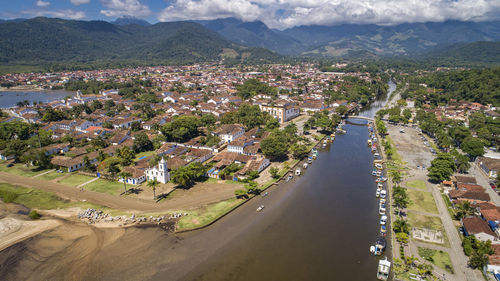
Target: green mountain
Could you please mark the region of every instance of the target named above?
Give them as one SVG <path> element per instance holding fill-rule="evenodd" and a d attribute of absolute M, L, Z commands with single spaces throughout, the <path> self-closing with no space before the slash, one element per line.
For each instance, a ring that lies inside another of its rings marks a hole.
<path fill-rule="evenodd" d="M 122 16 L 124 17 L 117 18 L 115 21 L 111 22 L 112 24 L 117 25 L 127 25 L 134 24 L 143 26 L 147 26 L 151 25 L 148 21 L 141 19 L 129 16 Z"/>
<path fill-rule="evenodd" d="M 467 65 L 475 63 L 488 64 L 500 64 L 500 41 L 492 42 L 479 41 L 481 42 L 456 44 L 442 48 L 439 48 L 431 51 L 422 56 L 422 58 L 444 64 L 460 64 Z"/>
<path fill-rule="evenodd" d="M 20 22 L 0 22 L 0 65 L 35 65 L 55 63 L 75 63 L 84 64 L 110 62 L 132 62 L 141 64 L 166 63 L 185 63 L 226 59 L 248 61 L 274 59 L 279 56 L 267 50 L 249 48 L 230 42 L 215 32 L 209 30 L 198 24 L 190 22 L 179 22 L 159 23 L 148 26 L 134 24 L 116 25 L 102 21 L 82 21 L 66 20 L 40 17 Z"/>

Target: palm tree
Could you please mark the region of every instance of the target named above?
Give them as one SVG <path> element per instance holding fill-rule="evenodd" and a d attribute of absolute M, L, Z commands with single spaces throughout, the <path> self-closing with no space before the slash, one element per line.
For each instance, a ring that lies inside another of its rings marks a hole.
<path fill-rule="evenodd" d="M 124 192 L 126 192 L 127 191 L 126 186 L 126 182 L 131 175 L 132 177 L 131 173 L 124 171 L 119 173 L 118 172 L 118 176 L 123 179 L 124 187 Z"/>
<path fill-rule="evenodd" d="M 147 182 L 147 186 L 152 188 L 153 192 L 153 198 L 155 201 L 156 197 L 156 193 L 155 195 L 156 188 L 159 184 L 160 183 L 156 180 L 158 179 L 155 179 L 151 180 Z"/>
<path fill-rule="evenodd" d="M 461 219 L 469 216 L 473 216 L 476 210 L 476 209 L 472 207 L 469 201 L 463 201 L 465 202 L 456 205 L 456 211 L 455 215 L 457 219 Z"/>
<path fill-rule="evenodd" d="M 178 185 L 186 187 L 191 181 L 191 177 L 189 172 L 186 167 L 180 167 L 172 172 L 172 181 Z"/>

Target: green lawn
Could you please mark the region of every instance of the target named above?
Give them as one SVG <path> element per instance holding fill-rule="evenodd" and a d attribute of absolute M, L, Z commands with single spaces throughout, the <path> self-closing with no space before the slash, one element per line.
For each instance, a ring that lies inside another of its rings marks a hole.
<path fill-rule="evenodd" d="M 48 169 L 40 169 L 36 167 L 31 166 L 27 167 L 23 164 L 15 164 L 11 167 L 6 167 L 8 166 L 4 162 L 0 164 L 0 171 L 22 176 L 30 177 L 44 172 L 48 171 Z"/>
<path fill-rule="evenodd" d="M 99 192 L 106 193 L 114 195 L 118 195 L 124 191 L 124 187 L 123 183 L 116 181 L 110 181 L 103 179 L 99 179 L 97 180 L 92 182 L 84 186 L 83 188 L 87 190 Z M 134 187 L 134 185 L 127 185 L 127 188 Z"/>
<path fill-rule="evenodd" d="M 409 211 L 408 216 L 409 222 L 412 227 L 423 228 L 431 229 L 436 230 L 442 230 L 444 233 L 444 228 L 441 220 L 439 217 L 431 216 L 427 216 L 410 212 Z"/>
<path fill-rule="evenodd" d="M 21 204 L 25 206 L 30 208 L 45 209 L 55 209 L 75 207 L 90 208 L 94 208 L 105 209 L 102 206 L 86 202 L 72 202 L 68 200 L 65 200 L 57 196 L 55 193 L 43 191 L 38 189 L 21 187 L 8 184 L 0 184 L 0 196 L 5 200 L 6 197 L 10 198 L 10 202 Z"/>
<path fill-rule="evenodd" d="M 190 215 L 180 218 L 178 225 L 178 231 L 186 230 L 201 227 L 206 225 L 228 212 L 244 201 L 237 199 L 231 199 L 219 202 L 200 209 L 187 211 Z"/>
<path fill-rule="evenodd" d="M 37 177 L 39 179 L 46 180 L 48 181 L 56 179 L 65 175 L 64 173 L 58 173 L 54 171 Z"/>
<path fill-rule="evenodd" d="M 418 252 L 420 256 L 426 260 L 447 271 L 452 274 L 454 273 L 454 272 L 449 254 L 446 252 L 436 250 L 427 248 L 419 247 L 418 248 Z"/>
<path fill-rule="evenodd" d="M 432 193 L 428 192 L 409 189 L 407 189 L 408 195 L 411 202 L 410 201 L 409 209 L 412 210 L 420 211 L 429 213 L 438 214 L 438 212 Z"/>
<path fill-rule="evenodd" d="M 410 188 L 418 189 L 420 190 L 427 191 L 427 187 L 426 186 L 425 181 L 421 180 L 417 180 L 413 181 L 410 181 L 406 182 L 406 186 Z"/>
<path fill-rule="evenodd" d="M 77 186 L 84 183 L 89 181 L 93 179 L 94 177 L 87 176 L 74 173 L 67 177 L 59 181 L 58 182 L 62 184 L 73 186 Z"/>
<path fill-rule="evenodd" d="M 145 156 L 147 157 L 151 156 L 155 154 L 155 151 L 145 151 L 147 152 L 143 152 L 136 154 L 135 162 L 136 161 L 140 160 L 138 159 Z"/>

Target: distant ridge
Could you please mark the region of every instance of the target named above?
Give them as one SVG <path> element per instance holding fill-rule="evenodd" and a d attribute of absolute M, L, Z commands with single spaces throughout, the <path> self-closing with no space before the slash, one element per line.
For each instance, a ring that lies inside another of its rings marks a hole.
<path fill-rule="evenodd" d="M 248 48 L 228 41 L 217 33 L 207 29 L 200 24 L 189 22 L 165 22 L 147 26 L 135 24 L 118 25 L 103 21 L 85 21 L 67 20 L 52 18 L 39 17 L 19 22 L 0 22 L 0 64 L 14 65 L 19 64 L 34 65 L 38 64 L 57 63 L 129 62 L 144 64 L 159 63 L 187 63 L 225 59 L 229 60 L 244 61 L 275 59 L 277 55 L 265 49 Z"/>
<path fill-rule="evenodd" d="M 148 21 L 141 19 L 133 17 L 127 16 L 122 16 L 124 17 L 117 18 L 115 21 L 111 22 L 112 24 L 119 25 L 127 25 L 134 24 L 142 26 L 149 26 L 151 25 Z"/>
<path fill-rule="evenodd" d="M 500 41 L 488 42 L 480 41 L 482 42 L 464 43 L 456 44 L 436 49 L 429 52 L 424 55 L 423 58 L 445 64 L 472 64 L 476 63 L 489 64 L 500 64 Z"/>

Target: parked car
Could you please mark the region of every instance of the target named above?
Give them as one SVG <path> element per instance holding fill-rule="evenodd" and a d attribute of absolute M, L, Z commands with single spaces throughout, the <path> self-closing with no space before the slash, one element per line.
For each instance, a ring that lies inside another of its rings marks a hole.
<path fill-rule="evenodd" d="M 264 209 L 264 205 L 260 205 L 257 209 L 256 211 L 259 212 L 263 210 Z"/>

